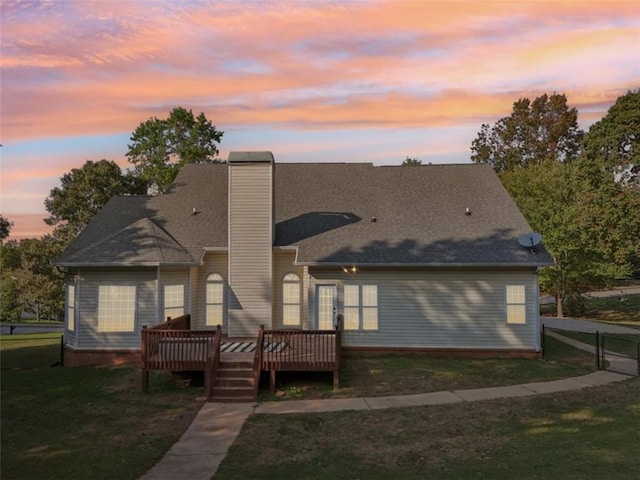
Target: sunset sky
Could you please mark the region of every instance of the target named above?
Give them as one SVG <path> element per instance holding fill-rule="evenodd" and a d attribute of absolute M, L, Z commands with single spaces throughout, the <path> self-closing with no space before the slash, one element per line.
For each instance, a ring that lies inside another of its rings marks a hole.
<path fill-rule="evenodd" d="M 399 164 L 408 156 L 421 158 L 424 163 L 469 163 L 470 145 L 482 125 L 508 115 L 515 100 L 553 92 L 566 93 L 570 105 L 579 109 L 582 129 L 602 117 L 618 96 L 640 86 L 640 3 L 636 1 L 333 1 L 239 1 L 83 0 L 21 1 L 3 0 L 1 4 L 0 212 L 14 223 L 12 238 L 36 237 L 46 232 L 44 200 L 62 175 L 90 160 L 110 159 L 127 168 L 126 154 L 130 133 L 150 116 L 165 117 L 173 107 L 182 106 L 204 114 L 225 134 L 220 147 L 222 159 L 232 150 L 271 150 L 277 162 L 309 161 Z"/>

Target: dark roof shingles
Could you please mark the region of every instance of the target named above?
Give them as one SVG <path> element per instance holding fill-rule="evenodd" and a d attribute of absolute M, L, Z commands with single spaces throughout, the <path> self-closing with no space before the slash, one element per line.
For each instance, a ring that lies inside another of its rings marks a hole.
<path fill-rule="evenodd" d="M 274 165 L 276 246 L 299 246 L 298 262 L 313 264 L 515 264 L 530 265 L 551 263 L 551 259 L 542 247 L 536 255 L 519 246 L 516 238 L 530 231 L 530 227 L 490 167 L 486 165 L 440 165 L 401 167 L 375 167 L 370 164 L 295 163 Z M 159 197 L 119 197 L 112 199 L 60 259 L 70 261 L 82 249 L 88 257 L 100 255 L 96 245 L 106 232 L 118 231 L 143 218 L 148 218 L 186 252 L 177 255 L 182 261 L 188 256 L 197 264 L 205 247 L 227 247 L 228 165 L 197 164 L 184 166 L 170 191 Z M 115 256 L 126 255 L 126 251 L 114 251 Z M 166 264 L 178 259 L 166 257 Z M 467 207 L 472 215 L 464 214 Z"/>

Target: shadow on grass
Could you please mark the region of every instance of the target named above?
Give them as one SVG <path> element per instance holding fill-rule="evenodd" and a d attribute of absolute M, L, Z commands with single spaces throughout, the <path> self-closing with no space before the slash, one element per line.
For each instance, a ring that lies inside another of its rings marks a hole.
<path fill-rule="evenodd" d="M 136 479 L 154 465 L 187 428 L 203 402 L 203 390 L 164 372 L 152 372 L 150 379 L 150 395 L 141 393 L 140 369 L 136 367 L 49 367 L 59 356 L 59 339 L 46 340 L 33 340 L 31 346 L 7 349 L 5 342 L 1 344 L 2 378 L 2 477 L 14 479 L 43 478 L 44 471 L 46 478 L 93 479 Z M 49 346 L 32 344 L 49 340 Z M 25 346 L 30 342 L 19 342 Z"/>

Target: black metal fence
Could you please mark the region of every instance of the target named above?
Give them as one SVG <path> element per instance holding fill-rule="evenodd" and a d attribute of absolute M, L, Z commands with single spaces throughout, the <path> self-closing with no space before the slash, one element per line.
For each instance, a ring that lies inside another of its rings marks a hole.
<path fill-rule="evenodd" d="M 600 362 L 601 368 L 608 370 L 630 375 L 640 376 L 640 340 L 636 340 L 632 338 L 602 333 L 600 336 Z"/>
<path fill-rule="evenodd" d="M 541 335 L 543 358 L 549 360 L 560 359 L 562 350 L 558 344 L 548 340 L 551 338 L 574 347 L 594 354 L 594 361 L 597 368 L 629 375 L 640 376 L 640 335 L 616 334 L 597 332 L 582 332 L 558 329 L 547 327 L 543 323 Z"/>

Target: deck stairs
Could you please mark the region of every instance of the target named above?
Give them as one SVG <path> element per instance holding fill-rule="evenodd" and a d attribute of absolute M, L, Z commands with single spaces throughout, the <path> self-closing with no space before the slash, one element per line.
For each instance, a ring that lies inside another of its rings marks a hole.
<path fill-rule="evenodd" d="M 222 352 L 213 387 L 212 401 L 228 403 L 233 402 L 256 402 L 255 391 L 253 365 L 254 353 L 230 353 Z"/>

